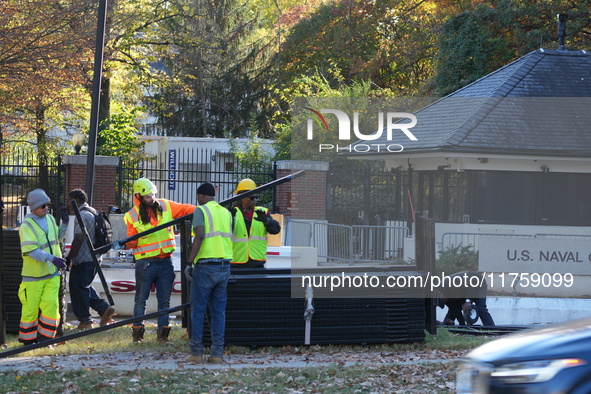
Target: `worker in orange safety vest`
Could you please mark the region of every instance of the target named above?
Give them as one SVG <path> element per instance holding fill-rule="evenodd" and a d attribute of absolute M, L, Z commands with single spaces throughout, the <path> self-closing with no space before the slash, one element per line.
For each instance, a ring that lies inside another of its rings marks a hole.
<path fill-rule="evenodd" d="M 146 305 L 152 286 L 156 288 L 158 310 L 169 309 L 175 274 L 172 261 L 172 253 L 176 250 L 174 228 L 170 226 L 125 244 L 115 242 L 113 248 L 116 250 L 132 248 L 135 262 L 135 276 L 136 288 L 133 317 L 145 315 Z M 127 235 L 130 237 L 180 217 L 192 214 L 197 206 L 189 204 L 182 204 L 169 200 L 156 198 L 157 188 L 148 178 L 138 178 L 133 185 L 135 206 L 125 214 L 124 219 L 127 226 Z M 169 315 L 165 314 L 158 317 L 157 338 L 158 342 L 166 344 L 170 343 L 168 338 L 171 328 L 169 324 Z M 132 336 L 133 342 L 141 342 L 144 337 L 145 328 L 143 322 L 134 322 L 132 328 Z"/>

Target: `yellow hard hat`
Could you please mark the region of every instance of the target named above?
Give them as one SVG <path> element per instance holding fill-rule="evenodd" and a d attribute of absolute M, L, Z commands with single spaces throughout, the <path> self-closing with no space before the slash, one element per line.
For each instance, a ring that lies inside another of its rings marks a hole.
<path fill-rule="evenodd" d="M 140 178 L 135 181 L 133 185 L 133 189 L 134 193 L 138 193 L 142 197 L 153 193 L 155 194 L 157 193 L 157 189 L 156 187 L 149 179 L 145 178 Z"/>
<path fill-rule="evenodd" d="M 239 182 L 235 191 L 234 190 L 234 194 L 239 194 L 240 192 L 252 190 L 256 188 L 257 187 L 256 183 L 252 180 L 248 178 L 245 178 Z"/>

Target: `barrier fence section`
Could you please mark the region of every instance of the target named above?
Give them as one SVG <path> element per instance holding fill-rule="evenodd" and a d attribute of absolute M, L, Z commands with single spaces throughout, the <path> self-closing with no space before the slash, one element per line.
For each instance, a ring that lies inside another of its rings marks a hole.
<path fill-rule="evenodd" d="M 30 150 L 15 148 L 7 156 L 0 156 L 0 202 L 3 206 L 1 225 L 5 228 L 13 228 L 18 227 L 28 211 L 25 207 L 28 192 L 36 188 L 42 188 L 48 195 L 52 202 L 51 213 L 58 209 L 63 196 L 63 188 L 65 172 L 59 155 L 48 158 L 42 164 L 39 159 L 39 155 Z"/>
<path fill-rule="evenodd" d="M 404 258 L 403 252 L 404 240 L 411 233 L 407 227 L 397 226 L 368 226 L 360 225 L 348 226 L 323 222 L 288 219 L 286 227 L 286 243 L 292 246 L 307 246 L 317 248 L 318 261 L 339 261 L 351 263 L 356 262 L 390 262 Z"/>
<path fill-rule="evenodd" d="M 157 157 L 146 158 L 139 162 L 121 158 L 118 173 L 118 192 L 117 203 L 120 208 L 125 211 L 131 208 L 133 201 L 132 182 L 141 177 L 146 177 L 154 183 L 158 190 L 158 197 L 175 201 L 180 203 L 197 204 L 196 197 L 196 191 L 199 185 L 205 182 L 210 182 L 217 188 L 216 195 L 221 200 L 231 197 L 239 181 L 245 178 L 250 178 L 258 185 L 263 185 L 276 179 L 277 170 L 276 163 L 270 164 L 253 163 L 246 160 L 241 160 L 230 152 L 213 149 L 187 147 L 172 149 L 159 153 Z M 275 189 L 265 191 L 259 195 L 258 205 L 264 206 L 276 212 L 275 205 Z"/>

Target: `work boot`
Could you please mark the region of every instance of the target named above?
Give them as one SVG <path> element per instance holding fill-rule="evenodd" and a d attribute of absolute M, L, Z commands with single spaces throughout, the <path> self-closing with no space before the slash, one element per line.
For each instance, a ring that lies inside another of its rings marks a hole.
<path fill-rule="evenodd" d="M 23 343 L 23 346 L 26 346 L 38 343 L 37 339 L 28 340 L 24 340 L 20 339 L 18 341 Z"/>
<path fill-rule="evenodd" d="M 111 306 L 105 310 L 101 316 L 101 321 L 99 324 L 101 327 L 111 323 L 111 317 L 115 314 L 115 310 L 116 309 Z"/>
<path fill-rule="evenodd" d="M 223 362 L 223 358 L 221 357 L 214 356 L 210 356 L 208 360 L 208 363 L 211 364 L 221 364 Z"/>
<path fill-rule="evenodd" d="M 141 343 L 144 338 L 145 328 L 142 324 L 142 326 L 132 326 L 132 333 L 133 343 Z"/>
<path fill-rule="evenodd" d="M 164 327 L 159 327 L 157 330 L 157 341 L 161 344 L 172 344 L 172 342 L 170 342 L 168 338 L 171 328 L 170 326 L 162 326 Z"/>
<path fill-rule="evenodd" d="M 186 362 L 192 363 L 201 364 L 205 363 L 205 359 L 203 355 L 198 355 L 192 354 L 187 357 Z"/>
<path fill-rule="evenodd" d="M 90 322 L 82 322 L 78 325 L 77 329 L 82 331 L 85 330 L 92 329 L 92 321 Z"/>

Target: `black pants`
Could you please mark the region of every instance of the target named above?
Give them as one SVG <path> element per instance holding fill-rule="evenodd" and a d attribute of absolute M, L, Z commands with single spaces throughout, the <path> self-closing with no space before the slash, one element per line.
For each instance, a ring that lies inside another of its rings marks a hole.
<path fill-rule="evenodd" d="M 483 326 L 495 326 L 494 321 L 488 310 L 486 303 L 486 298 L 474 298 L 472 300 L 478 309 L 479 317 L 481 321 Z M 453 304 L 448 306 L 448 312 L 446 315 L 445 319 L 449 319 L 453 321 L 458 320 L 459 325 L 466 325 L 463 315 L 461 305 Z"/>

